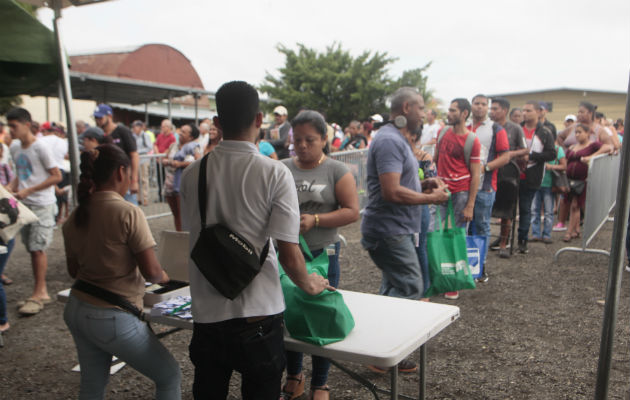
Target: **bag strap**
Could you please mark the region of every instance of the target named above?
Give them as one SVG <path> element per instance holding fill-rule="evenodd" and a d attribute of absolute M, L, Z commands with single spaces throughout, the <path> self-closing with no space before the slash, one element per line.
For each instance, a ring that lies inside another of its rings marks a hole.
<path fill-rule="evenodd" d="M 300 233 L 299 238 L 299 242 L 301 246 L 303 252 L 308 256 L 310 260 L 313 260 L 313 257 L 307 244 L 303 236 Z"/>
<path fill-rule="evenodd" d="M 436 208 L 436 212 L 438 231 L 441 232 L 443 231 L 442 221 L 441 218 L 441 214 L 440 210 L 441 206 L 438 205 Z"/>
<path fill-rule="evenodd" d="M 206 173 L 208 157 L 210 153 L 208 153 L 201 159 L 200 168 L 198 182 L 198 197 L 199 209 L 201 220 L 201 230 L 205 229 L 206 225 L 206 213 L 207 191 Z"/>
<path fill-rule="evenodd" d="M 112 305 L 117 306 L 130 313 L 136 316 L 143 321 L 145 320 L 144 312 L 128 301 L 121 296 L 110 291 L 79 279 L 77 279 L 73 285 L 72 288 L 88 294 L 100 299 Z"/>
<path fill-rule="evenodd" d="M 472 150 L 474 144 L 474 140 L 476 136 L 471 130 L 468 135 L 465 142 L 464 147 L 464 152 L 466 164 L 469 171 L 470 171 L 470 161 Z"/>
<path fill-rule="evenodd" d="M 450 218 L 451 225 L 454 229 L 456 226 L 456 221 L 454 213 L 454 208 L 452 200 L 452 196 L 453 195 L 449 196 L 448 205 L 448 212 L 447 217 L 445 221 L 445 227 L 448 228 L 448 223 Z"/>
<path fill-rule="evenodd" d="M 203 156 L 200 163 L 200 167 L 198 183 L 198 195 L 199 209 L 201 221 L 201 230 L 206 229 L 206 214 L 207 192 L 206 172 L 207 168 L 207 161 L 210 153 Z M 259 261 L 261 265 L 262 265 L 267 257 L 270 245 L 270 241 L 271 240 L 267 239 L 266 243 L 262 250 Z"/>

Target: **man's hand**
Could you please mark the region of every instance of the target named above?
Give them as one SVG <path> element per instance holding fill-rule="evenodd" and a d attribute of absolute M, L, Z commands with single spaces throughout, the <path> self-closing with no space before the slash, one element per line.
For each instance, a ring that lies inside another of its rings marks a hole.
<path fill-rule="evenodd" d="M 307 232 L 313 228 L 315 224 L 315 219 L 314 215 L 308 214 L 301 214 L 300 219 L 300 233 L 303 234 Z"/>
<path fill-rule="evenodd" d="M 333 291 L 337 290 L 334 287 L 330 286 L 329 281 L 316 273 L 312 273 L 308 276 L 309 280 L 308 285 L 302 289 L 308 294 L 311 295 L 315 295 L 319 294 L 325 290 Z"/>
<path fill-rule="evenodd" d="M 444 185 L 445 186 L 440 186 L 434 189 L 431 194 L 435 197 L 433 204 L 440 204 L 445 202 L 449 200 L 450 194 L 446 186 Z"/>
<path fill-rule="evenodd" d="M 438 179 L 440 178 L 428 178 L 422 181 L 422 191 L 427 193 L 431 193 L 434 189 L 438 188 L 441 184 L 443 184 L 441 180 Z"/>
<path fill-rule="evenodd" d="M 15 193 L 15 197 L 20 200 L 22 200 L 29 196 L 31 194 L 32 194 L 31 188 L 25 188 Z"/>
<path fill-rule="evenodd" d="M 465 221 L 468 222 L 472 221 L 473 218 L 474 206 L 466 206 L 463 210 L 463 214 L 462 212 Z"/>
<path fill-rule="evenodd" d="M 138 193 L 139 189 L 139 185 L 137 180 L 132 180 L 131 184 L 130 182 L 129 191 L 133 194 Z"/>

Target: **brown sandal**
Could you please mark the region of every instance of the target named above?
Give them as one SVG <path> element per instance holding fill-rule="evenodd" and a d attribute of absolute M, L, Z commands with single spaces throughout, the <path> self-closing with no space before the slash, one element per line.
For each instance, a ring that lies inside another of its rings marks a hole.
<path fill-rule="evenodd" d="M 320 387 L 315 387 L 311 388 L 309 399 L 314 400 L 314 395 L 316 391 L 319 391 L 324 392 L 323 395 L 325 399 L 325 400 L 329 400 L 330 396 L 330 387 L 326 386 Z"/>
<path fill-rule="evenodd" d="M 303 395 L 304 393 L 305 382 L 303 373 L 300 373 L 299 377 L 287 376 L 287 381 L 297 381 L 298 383 L 296 388 L 291 392 L 287 391 L 287 385 L 285 384 L 281 390 L 280 399 L 283 400 L 293 400 Z"/>

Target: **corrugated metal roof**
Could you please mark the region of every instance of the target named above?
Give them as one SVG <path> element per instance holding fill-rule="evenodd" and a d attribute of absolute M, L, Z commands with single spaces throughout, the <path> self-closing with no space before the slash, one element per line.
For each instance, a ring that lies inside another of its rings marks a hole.
<path fill-rule="evenodd" d="M 588 92 L 595 92 L 611 94 L 627 94 L 627 91 L 616 91 L 597 89 L 574 88 L 568 87 L 559 87 L 557 88 L 553 88 L 533 90 L 505 93 L 488 95 L 488 97 L 512 96 L 519 95 L 534 94 L 539 93 L 559 91 L 565 91 Z"/>

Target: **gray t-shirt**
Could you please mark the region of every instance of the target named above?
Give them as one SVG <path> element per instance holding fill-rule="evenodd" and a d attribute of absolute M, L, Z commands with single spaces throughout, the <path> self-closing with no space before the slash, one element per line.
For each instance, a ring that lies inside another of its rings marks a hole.
<path fill-rule="evenodd" d="M 421 189 L 418 173 L 419 165 L 408 142 L 399 131 L 391 123 L 380 128 L 376 137 L 372 141 L 368 151 L 367 170 L 368 203 L 364 211 L 361 230 L 363 235 L 367 237 L 377 239 L 381 237 L 416 233 L 420 231 L 421 221 L 421 205 L 405 205 L 388 202 L 383 199 L 379 177 L 382 173 L 400 173 L 400 185 L 420 193 Z"/>
<path fill-rule="evenodd" d="M 20 190 L 37 185 L 46 180 L 50 175 L 48 170 L 57 167 L 55 162 L 49 149 L 42 140 L 37 139 L 26 149 L 22 148 L 20 140 L 16 140 L 12 142 L 10 150 L 16 167 L 16 173 L 19 183 L 18 190 Z M 37 191 L 22 200 L 25 204 L 33 206 L 45 206 L 56 203 L 54 184 L 44 189 Z"/>
<path fill-rule="evenodd" d="M 324 214 L 338 209 L 339 205 L 335 193 L 335 185 L 343 176 L 349 172 L 349 168 L 344 163 L 328 158 L 315 168 L 306 170 L 298 168 L 292 158 L 281 161 L 289 168 L 292 174 L 297 191 L 300 210 L 300 214 Z M 308 245 L 310 250 L 315 250 L 322 249 L 328 245 L 336 242 L 339 240 L 337 228 L 314 227 L 303 235 Z"/>

